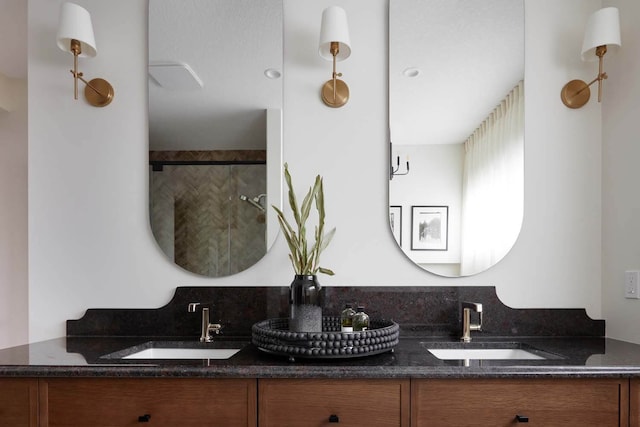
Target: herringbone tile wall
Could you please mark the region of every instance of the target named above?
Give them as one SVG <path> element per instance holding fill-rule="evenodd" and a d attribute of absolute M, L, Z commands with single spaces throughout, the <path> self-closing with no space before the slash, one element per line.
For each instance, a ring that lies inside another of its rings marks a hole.
<path fill-rule="evenodd" d="M 212 277 L 226 276 L 247 269 L 263 257 L 266 252 L 265 233 L 266 229 L 264 213 L 240 199 L 240 194 L 251 198 L 266 192 L 266 165 L 166 165 L 161 172 L 150 172 L 150 206 L 151 228 L 158 243 L 167 256 L 178 265 L 191 272 Z"/>

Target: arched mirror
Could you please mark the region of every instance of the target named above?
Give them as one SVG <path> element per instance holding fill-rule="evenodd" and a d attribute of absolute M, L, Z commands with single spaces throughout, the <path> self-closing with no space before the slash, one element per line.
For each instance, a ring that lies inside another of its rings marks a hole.
<path fill-rule="evenodd" d="M 188 271 L 210 277 L 227 276 L 247 269 L 260 260 L 273 243 L 278 231 L 277 218 L 271 213 L 270 204 L 281 206 L 282 116 L 283 9 L 281 0 L 149 0 L 149 207 L 151 228 L 158 245 L 171 261 Z"/>
<path fill-rule="evenodd" d="M 389 208 L 392 231 L 400 249 L 416 264 L 429 272 L 448 277 L 468 276 L 484 271 L 499 262 L 509 251 L 517 239 L 523 219 L 524 173 L 524 0 L 390 0 L 389 42 L 390 156 Z"/>

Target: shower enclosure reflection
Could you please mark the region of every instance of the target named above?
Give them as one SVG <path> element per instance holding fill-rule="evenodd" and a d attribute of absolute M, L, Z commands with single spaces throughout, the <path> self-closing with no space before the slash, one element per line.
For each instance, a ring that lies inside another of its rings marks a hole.
<path fill-rule="evenodd" d="M 237 161 L 230 164 L 166 165 L 150 174 L 150 210 L 152 231 L 161 249 L 181 267 L 194 273 L 214 277 L 225 276 L 243 271 L 261 259 L 266 252 L 266 219 L 264 201 L 266 186 L 265 165 Z"/>
<path fill-rule="evenodd" d="M 282 105 L 283 11 L 282 0 L 149 0 L 149 213 L 152 233 L 160 248 L 171 262 L 190 272 L 209 277 L 224 277 L 248 269 L 262 258 L 275 241 L 279 228 L 276 216 L 268 206 L 282 204 L 281 170 L 282 166 Z"/>

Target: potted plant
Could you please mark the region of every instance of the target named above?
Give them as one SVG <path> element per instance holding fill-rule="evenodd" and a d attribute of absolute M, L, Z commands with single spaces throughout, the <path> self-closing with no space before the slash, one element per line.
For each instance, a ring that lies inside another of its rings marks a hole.
<path fill-rule="evenodd" d="M 320 266 L 320 255 L 331 241 L 335 233 L 335 227 L 325 234 L 324 230 L 325 212 L 324 204 L 323 181 L 320 175 L 316 176 L 314 184 L 308 191 L 300 205 L 296 197 L 287 163 L 284 164 L 284 175 L 288 190 L 288 200 L 293 216 L 293 225 L 286 218 L 283 211 L 274 206 L 281 229 L 290 250 L 289 257 L 293 267 L 295 275 L 290 291 L 290 307 L 289 330 L 297 332 L 322 332 L 322 303 L 320 290 L 321 286 L 317 280 L 317 273 L 331 275 L 335 274 L 331 270 Z M 309 240 L 307 236 L 307 223 L 313 206 L 315 206 L 318 221 L 313 234 L 313 240 Z"/>

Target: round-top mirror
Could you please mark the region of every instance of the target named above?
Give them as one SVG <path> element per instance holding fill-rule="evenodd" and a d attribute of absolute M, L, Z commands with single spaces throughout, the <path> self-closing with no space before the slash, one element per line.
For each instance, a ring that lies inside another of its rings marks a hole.
<path fill-rule="evenodd" d="M 249 268 L 261 259 L 273 243 L 278 232 L 278 222 L 269 205 L 281 206 L 282 111 L 283 7 L 281 0 L 149 0 L 149 207 L 152 232 L 162 251 L 175 264 L 191 272 L 210 277 L 228 276 Z"/>
<path fill-rule="evenodd" d="M 389 193 L 390 223 L 395 240 L 407 257 L 420 267 L 435 274 L 451 277 L 468 276 L 482 272 L 496 264 L 509 252 L 519 235 L 523 216 L 524 184 L 524 1 L 519 0 L 390 0 L 390 67 L 390 172 Z"/>

